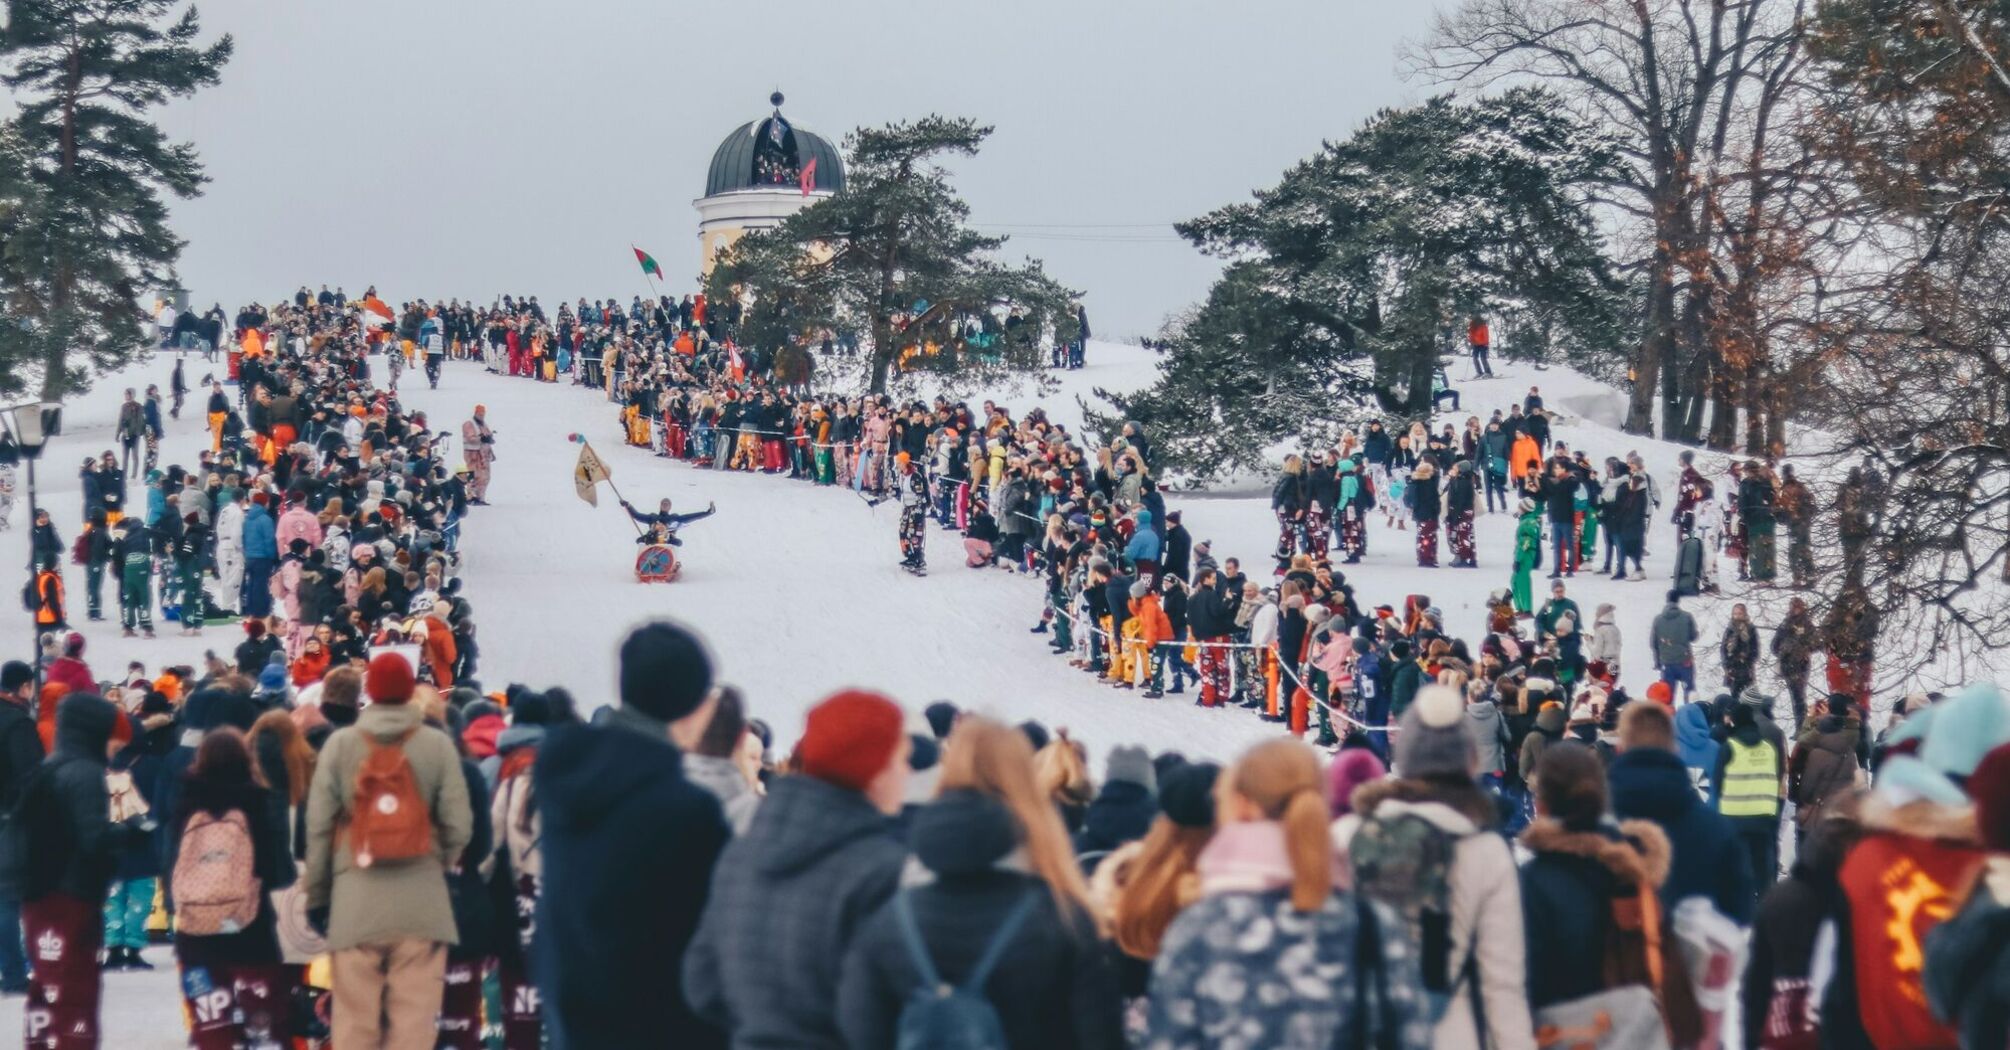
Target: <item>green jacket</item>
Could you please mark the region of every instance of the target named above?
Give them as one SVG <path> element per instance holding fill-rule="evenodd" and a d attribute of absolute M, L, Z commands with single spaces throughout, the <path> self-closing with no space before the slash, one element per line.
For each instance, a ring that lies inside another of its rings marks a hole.
<path fill-rule="evenodd" d="M 345 838 L 357 771 L 370 750 L 365 735 L 388 741 L 423 723 L 421 710 L 410 704 L 378 704 L 364 708 L 356 723 L 331 735 L 320 755 L 308 797 L 305 890 L 309 907 L 330 907 L 328 942 L 331 951 L 410 938 L 454 945 L 458 940 L 445 874 L 471 841 L 473 816 L 457 749 L 444 732 L 422 727 L 405 746 L 408 761 L 433 817 L 435 856 L 399 863 L 357 868 Z"/>
<path fill-rule="evenodd" d="M 1516 534 L 1515 565 L 1516 569 L 1532 569 L 1537 563 L 1541 547 L 1541 523 L 1538 510 L 1522 515 Z"/>

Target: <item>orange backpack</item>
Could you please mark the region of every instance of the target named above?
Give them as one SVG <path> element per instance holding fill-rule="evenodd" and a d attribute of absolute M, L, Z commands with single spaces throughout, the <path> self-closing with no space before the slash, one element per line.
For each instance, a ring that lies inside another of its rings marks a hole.
<path fill-rule="evenodd" d="M 378 863 L 409 861 L 433 853 L 432 820 L 404 748 L 420 730 L 417 726 L 387 743 L 366 735 L 369 752 L 358 768 L 354 786 L 349 842 L 356 865 L 364 869 Z"/>

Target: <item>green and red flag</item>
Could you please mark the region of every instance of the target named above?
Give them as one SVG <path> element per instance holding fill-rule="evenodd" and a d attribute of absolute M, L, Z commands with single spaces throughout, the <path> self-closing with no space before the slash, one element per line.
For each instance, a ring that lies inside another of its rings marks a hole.
<path fill-rule="evenodd" d="M 641 249 L 631 246 L 639 264 L 646 275 L 652 275 L 659 279 L 662 279 L 662 271 L 658 262 L 650 255 Z"/>

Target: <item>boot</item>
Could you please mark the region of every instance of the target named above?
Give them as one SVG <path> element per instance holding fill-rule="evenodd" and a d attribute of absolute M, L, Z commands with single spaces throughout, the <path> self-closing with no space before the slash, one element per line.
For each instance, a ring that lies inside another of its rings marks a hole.
<path fill-rule="evenodd" d="M 131 948 L 125 948 L 125 969 L 136 971 L 151 971 L 156 968 L 141 956 L 138 950 Z"/>

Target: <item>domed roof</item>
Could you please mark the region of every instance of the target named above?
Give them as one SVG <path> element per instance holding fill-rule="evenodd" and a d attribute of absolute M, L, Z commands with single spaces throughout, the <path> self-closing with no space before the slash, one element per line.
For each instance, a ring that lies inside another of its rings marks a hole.
<path fill-rule="evenodd" d="M 843 158 L 829 141 L 788 121 L 779 111 L 784 97 L 778 91 L 769 99 L 776 109 L 770 117 L 740 125 L 716 149 L 708 171 L 705 196 L 750 189 L 799 188 L 801 169 L 814 162 L 814 190 L 836 192 L 844 186 Z"/>

